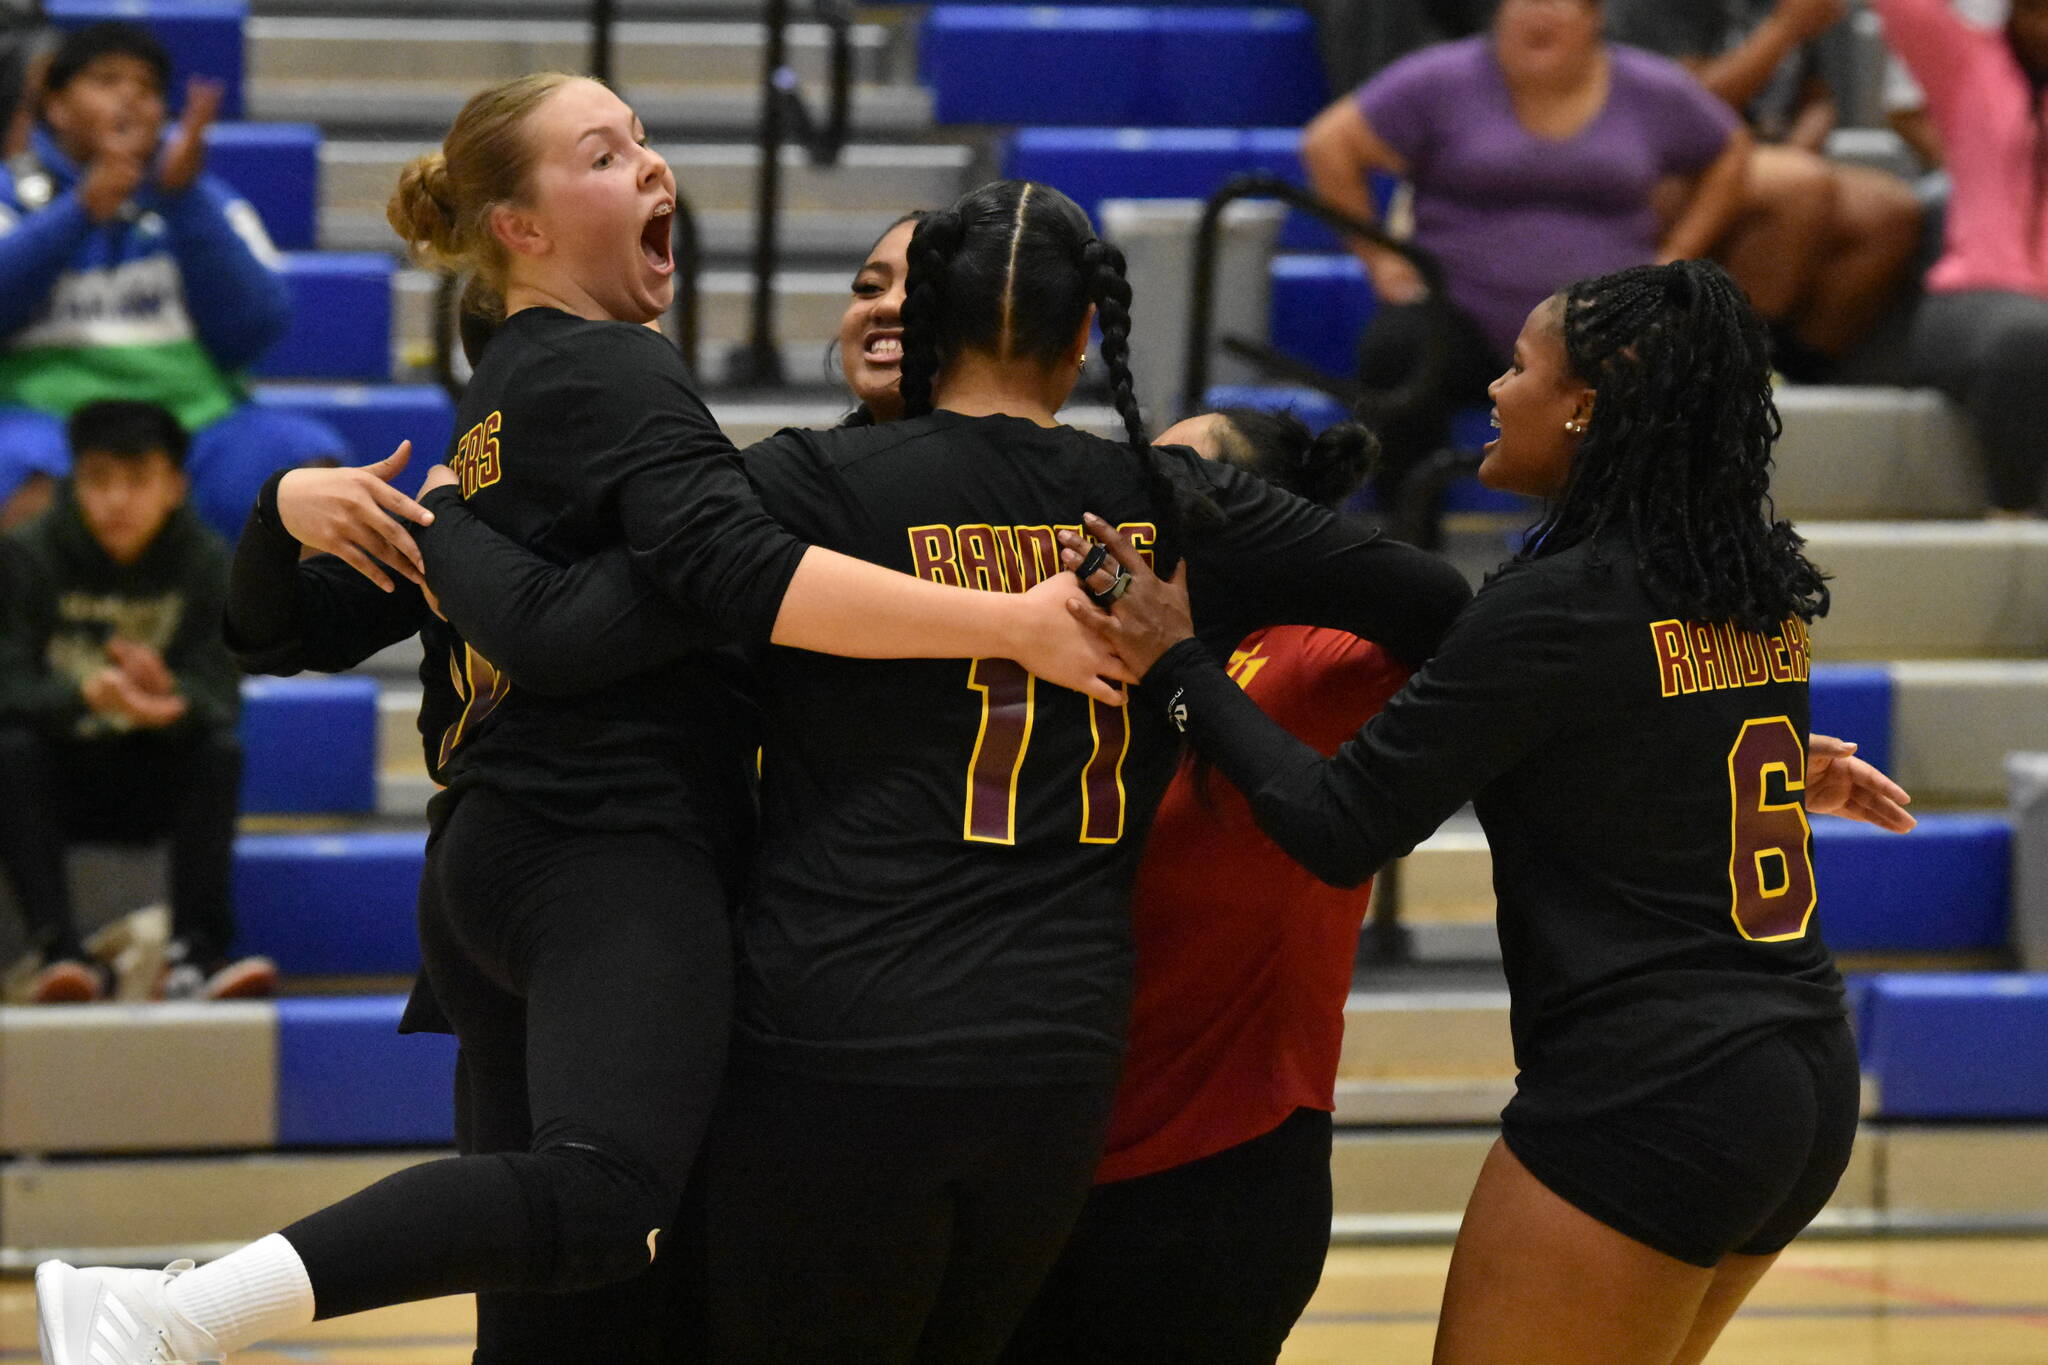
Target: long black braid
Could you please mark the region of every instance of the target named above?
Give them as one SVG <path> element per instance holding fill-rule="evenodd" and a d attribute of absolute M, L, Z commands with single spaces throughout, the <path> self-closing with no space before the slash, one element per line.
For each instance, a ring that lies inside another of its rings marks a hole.
<path fill-rule="evenodd" d="M 1656 267 L 1639 267 L 1569 286 L 1561 296 L 1561 328 L 1569 369 L 1596 392 L 1591 419 L 1562 494 L 1534 530 L 1519 558 L 1543 558 L 1615 530 L 1625 536 L 1645 585 L 1662 602 L 1689 619 L 1730 622 L 1766 633 L 1794 614 L 1808 621 L 1826 612 L 1830 600 L 1823 575 L 1803 556 L 1803 539 L 1776 514 L 1769 493 L 1771 450 L 1782 425 L 1772 398 L 1766 329 L 1727 272 L 1711 262 L 1687 261 Z"/>
<path fill-rule="evenodd" d="M 1091 305 L 1095 307 L 1115 404 L 1158 511 L 1162 540 L 1184 546 L 1184 508 L 1198 504 L 1176 492 L 1149 440 L 1138 405 L 1129 364 L 1131 295 L 1122 251 L 1097 237 L 1085 211 L 1058 190 L 1040 183 L 1010 180 L 984 185 L 919 224 L 909 244 L 900 389 L 907 419 L 930 413 L 938 371 L 964 349 L 984 352 L 1008 363 L 1053 364 L 1065 357 Z"/>

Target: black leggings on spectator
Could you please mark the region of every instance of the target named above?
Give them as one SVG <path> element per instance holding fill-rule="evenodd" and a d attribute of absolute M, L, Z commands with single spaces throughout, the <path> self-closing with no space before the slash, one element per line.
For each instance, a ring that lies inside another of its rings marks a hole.
<path fill-rule="evenodd" d="M 206 965 L 228 950 L 233 934 L 230 882 L 242 755 L 233 733 L 188 725 L 88 740 L 56 740 L 20 724 L 0 726 L 0 862 L 12 882 L 32 939 L 50 960 L 83 956 L 66 869 L 66 844 L 87 841 L 135 843 L 168 837 L 170 845 L 170 893 L 174 934 L 188 943 L 195 961 Z"/>
<path fill-rule="evenodd" d="M 732 1003 L 732 961 L 721 857 L 676 837 L 657 833 L 604 834 L 554 825 L 485 790 L 464 794 L 430 843 L 419 909 L 426 975 L 436 1003 L 460 1040 L 458 1139 L 463 1155 L 403 1171 L 283 1230 L 307 1267 L 320 1319 L 449 1293 L 478 1292 L 478 1365 L 588 1365 L 690 1360 L 680 1325 L 653 1310 L 676 1301 L 673 1281 L 689 1273 L 674 1236 L 682 1194 L 724 1070 Z M 649 1271 L 659 1229 L 662 1256 Z"/>
<path fill-rule="evenodd" d="M 1326 1260 L 1331 1230 L 1332 1116 L 1304 1107 L 1267 1134 L 1180 1167 L 1095 1187 L 1057 1263 L 1003 1356 L 1003 1365 L 1271 1365 L 1316 1289 Z"/>
<path fill-rule="evenodd" d="M 1994 508 L 2021 512 L 2041 505 L 2044 471 L 2048 465 L 2048 356 L 2048 300 L 2022 294 L 1988 290 L 1928 294 L 1920 306 L 1909 343 L 1915 375 L 1945 392 L 1963 408 L 1986 463 L 1989 500 Z"/>
<path fill-rule="evenodd" d="M 1385 392 L 1403 389 L 1424 365 L 1432 338 L 1441 335 L 1443 348 L 1434 381 L 1414 391 L 1410 399 L 1371 418 L 1383 445 L 1382 460 L 1373 480 L 1382 508 L 1391 510 L 1403 479 L 1416 465 L 1448 445 L 1452 417 L 1461 409 L 1487 401 L 1487 387 L 1506 366 L 1478 322 L 1447 299 L 1402 305 L 1381 304 L 1359 344 L 1359 379 L 1369 388 Z"/>
<path fill-rule="evenodd" d="M 740 1365 L 971 1365 L 993 1362 L 1051 1264 L 1087 1195 L 1112 1099 L 1112 1085 L 974 1087 L 854 1085 L 781 1074 L 754 1063 L 735 1062 L 705 1152 L 701 1178 L 708 1210 L 706 1237 L 713 1359 Z"/>

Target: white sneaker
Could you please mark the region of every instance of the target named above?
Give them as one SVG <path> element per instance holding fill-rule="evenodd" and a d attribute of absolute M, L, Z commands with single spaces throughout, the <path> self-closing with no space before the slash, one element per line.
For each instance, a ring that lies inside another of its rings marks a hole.
<path fill-rule="evenodd" d="M 176 1261 L 163 1272 L 90 1267 L 80 1269 L 55 1260 L 42 1263 L 36 1271 L 40 1347 L 43 1365 L 210 1365 L 227 1359 L 208 1334 L 186 1321 L 168 1302 L 164 1287 L 177 1275 L 192 1268 L 192 1261 Z"/>

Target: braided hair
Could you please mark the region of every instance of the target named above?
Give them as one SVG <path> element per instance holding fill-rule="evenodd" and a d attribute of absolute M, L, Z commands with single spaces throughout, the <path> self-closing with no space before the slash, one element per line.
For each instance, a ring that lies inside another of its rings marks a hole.
<path fill-rule="evenodd" d="M 1003 363 L 1050 365 L 1062 361 L 1093 305 L 1101 334 L 1100 353 L 1108 369 L 1114 404 L 1158 510 L 1162 533 L 1182 544 L 1183 504 L 1152 450 L 1138 405 L 1129 365 L 1131 292 L 1122 251 L 1097 236 L 1085 212 L 1062 192 L 1042 183 L 1008 180 L 984 185 L 920 222 L 909 243 L 900 388 L 907 419 L 931 412 L 935 384 L 942 367 L 965 350 L 979 351 Z"/>
<path fill-rule="evenodd" d="M 1612 531 L 1625 537 L 1645 585 L 1659 600 L 1691 620 L 1726 621 L 1767 634 L 1792 615 L 1809 621 L 1829 608 L 1824 576 L 1803 556 L 1803 539 L 1776 513 L 1769 494 L 1771 449 L 1782 428 L 1772 396 L 1767 338 L 1759 317 L 1724 269 L 1708 261 L 1682 261 L 1668 265 L 1637 267 L 1569 286 L 1560 296 L 1562 337 L 1570 371 L 1597 394 L 1587 431 L 1573 460 L 1565 488 L 1526 542 L 1519 559 L 1545 558 Z"/>

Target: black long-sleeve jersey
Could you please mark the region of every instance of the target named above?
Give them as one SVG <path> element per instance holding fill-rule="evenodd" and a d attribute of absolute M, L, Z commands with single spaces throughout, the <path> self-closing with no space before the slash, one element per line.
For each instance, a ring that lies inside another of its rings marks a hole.
<path fill-rule="evenodd" d="M 1109 1080 L 1118 1067 L 1130 976 L 1127 895 L 1147 826 L 1177 759 L 1178 739 L 1151 707 L 1111 708 L 1033 678 L 1009 660 L 860 661 L 777 648 L 769 652 L 762 842 L 742 927 L 742 1042 L 772 1064 L 832 1078 L 890 1083 L 998 1084 Z M 1178 559 L 1142 470 L 1128 448 L 1064 427 L 942 412 L 882 427 L 822 432 L 787 431 L 749 450 L 745 466 L 769 511 L 801 538 L 933 581 L 995 591 L 1021 591 L 1059 571 L 1055 530 L 1095 510 L 1170 567 Z M 1422 552 L 1381 540 L 1263 482 L 1175 451 L 1158 456 L 1172 477 L 1213 499 L 1225 516 L 1186 549 L 1204 637 L 1225 652 L 1253 627 L 1282 622 L 1332 626 L 1370 637 L 1411 660 L 1426 656 L 1470 593 L 1455 572 Z M 503 641 L 515 680 L 521 636 L 545 633 L 553 649 L 576 648 L 580 619 L 619 621 L 627 604 L 527 555 L 450 509 L 434 532 L 428 574 L 452 618 Z M 643 630 L 660 639 L 659 605 L 641 602 Z M 604 650 L 575 649 L 595 666 Z"/>
<path fill-rule="evenodd" d="M 1801 1020 L 1842 1017 L 1842 983 L 1813 920 L 1817 899 L 1804 792 L 1810 646 L 1805 623 L 1791 618 L 1769 635 L 1676 618 L 1645 591 L 1626 545 L 1582 546 L 1506 569 L 1481 591 L 1431 662 L 1333 758 L 1326 759 L 1268 721 L 1192 641 L 1175 646 L 1148 673 L 1146 689 L 1183 720 L 1192 742 L 1247 794 L 1262 829 L 1322 878 L 1349 885 L 1410 848 L 1471 799 L 1492 847 L 1500 942 L 1510 988 L 1522 1111 L 1553 1117 L 1630 1102 L 1730 1053 L 1760 1032 Z"/>
<path fill-rule="evenodd" d="M 484 784 L 559 822 L 587 828 L 697 831 L 721 841 L 749 809 L 755 710 L 738 651 L 687 648 L 716 640 L 764 641 L 805 548 L 762 510 L 729 443 L 691 390 L 673 346 L 648 329 L 534 308 L 515 313 L 499 330 L 464 396 L 447 460 L 459 476 L 464 507 L 511 538 L 555 563 L 599 554 L 599 571 L 630 576 L 632 560 L 691 608 L 655 653 L 639 652 L 610 672 L 564 668 L 579 690 L 569 696 L 547 669 L 533 669 L 515 685 L 474 643 L 435 617 L 414 587 L 385 595 L 336 559 L 322 557 L 284 574 L 278 561 L 290 539 L 260 506 L 237 574 L 229 615 L 230 636 L 248 668 L 266 671 L 345 667 L 416 631 L 424 640 L 422 730 L 430 772 L 453 792 Z M 432 527 L 414 529 L 422 545 L 432 544 Z"/>

